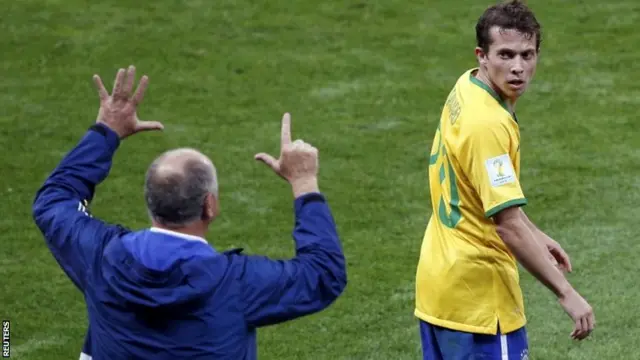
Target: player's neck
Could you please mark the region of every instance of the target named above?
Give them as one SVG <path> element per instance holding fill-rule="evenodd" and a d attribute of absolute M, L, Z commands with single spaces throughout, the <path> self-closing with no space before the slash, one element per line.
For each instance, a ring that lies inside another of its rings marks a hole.
<path fill-rule="evenodd" d="M 498 87 L 494 85 L 494 84 L 490 79 L 488 75 L 480 68 L 475 75 L 476 78 L 485 84 L 494 91 L 494 92 L 507 107 L 509 111 L 513 114 L 515 114 L 516 99 L 512 99 L 505 97 Z"/>

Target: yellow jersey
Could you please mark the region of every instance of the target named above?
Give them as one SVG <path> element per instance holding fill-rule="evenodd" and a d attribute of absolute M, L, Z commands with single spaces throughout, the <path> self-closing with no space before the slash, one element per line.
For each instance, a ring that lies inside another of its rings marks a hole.
<path fill-rule="evenodd" d="M 432 211 L 423 239 L 416 274 L 416 302 L 415 315 L 426 322 L 453 330 L 486 334 L 496 334 L 498 329 L 504 334 L 525 326 L 526 321 L 516 259 L 498 235 L 492 216 L 508 206 L 524 206 L 527 202 L 520 185 L 520 136 L 517 120 L 494 91 L 474 76 L 476 68 L 467 71 L 459 78 L 445 102 L 430 154 L 428 171 Z"/>

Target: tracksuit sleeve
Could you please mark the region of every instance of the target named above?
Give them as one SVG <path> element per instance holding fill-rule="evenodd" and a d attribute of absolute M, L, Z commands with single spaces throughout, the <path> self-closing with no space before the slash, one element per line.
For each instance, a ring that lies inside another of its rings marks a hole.
<path fill-rule="evenodd" d="M 91 260 L 98 249 L 113 236 L 128 231 L 117 225 L 109 225 L 91 216 L 88 210 L 88 205 L 93 198 L 95 187 L 106 178 L 110 170 L 114 153 L 120 141 L 116 133 L 105 126 L 98 124 L 91 127 L 78 144 L 66 155 L 37 192 L 33 203 L 32 214 L 34 221 L 43 235 L 52 254 L 65 273 L 80 290 L 84 290 L 87 265 Z"/>
<path fill-rule="evenodd" d="M 297 198 L 294 203 L 296 220 L 293 235 L 296 245 L 296 257 L 288 260 L 274 260 L 260 256 L 250 256 L 246 258 L 242 277 L 243 283 L 243 295 L 246 320 L 250 326 L 257 327 L 275 324 L 321 311 L 331 305 L 345 289 L 347 282 L 345 258 L 333 217 L 324 196 L 319 193 L 310 193 Z"/>

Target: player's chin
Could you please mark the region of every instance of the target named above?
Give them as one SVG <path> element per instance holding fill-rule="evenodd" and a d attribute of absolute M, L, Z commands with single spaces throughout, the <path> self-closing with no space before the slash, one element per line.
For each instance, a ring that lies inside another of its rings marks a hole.
<path fill-rule="evenodd" d="M 503 92 L 507 97 L 512 99 L 516 99 L 524 94 L 527 88 L 526 83 L 516 84 L 512 84 L 506 83 L 503 89 Z"/>

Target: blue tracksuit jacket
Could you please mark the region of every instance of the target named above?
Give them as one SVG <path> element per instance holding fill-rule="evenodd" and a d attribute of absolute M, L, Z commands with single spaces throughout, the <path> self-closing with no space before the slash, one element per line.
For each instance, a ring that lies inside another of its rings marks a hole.
<path fill-rule="evenodd" d="M 203 239 L 155 229 L 135 231 L 94 218 L 87 209 L 93 197 L 96 186 L 106 178 L 111 168 L 113 155 L 120 143 L 116 134 L 103 125 L 94 125 L 54 170 L 37 193 L 33 206 L 33 217 L 55 259 L 74 284 L 83 292 L 87 305 L 89 328 L 83 350 L 95 360 L 156 359 L 256 359 L 256 328 L 293 319 L 325 309 L 342 293 L 346 285 L 345 260 L 332 215 L 323 195 L 319 193 L 308 194 L 294 200 L 295 224 L 293 231 L 297 256 L 289 260 L 273 260 L 266 257 L 244 255 L 241 249 L 219 252 Z"/>

